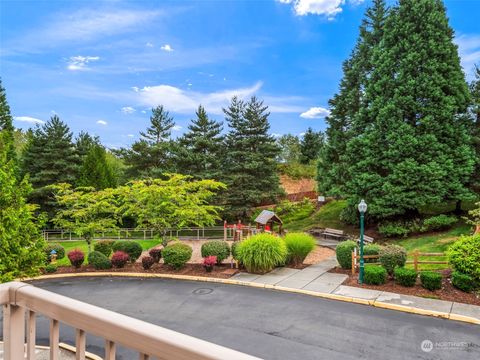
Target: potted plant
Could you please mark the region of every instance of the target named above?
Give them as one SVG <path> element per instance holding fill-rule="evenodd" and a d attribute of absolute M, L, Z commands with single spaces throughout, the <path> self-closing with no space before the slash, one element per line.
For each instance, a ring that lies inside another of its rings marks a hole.
<path fill-rule="evenodd" d="M 213 269 L 213 268 L 217 261 L 217 257 L 215 256 L 208 256 L 204 258 L 204 262 L 203 263 L 204 267 L 207 272 L 211 272 Z"/>

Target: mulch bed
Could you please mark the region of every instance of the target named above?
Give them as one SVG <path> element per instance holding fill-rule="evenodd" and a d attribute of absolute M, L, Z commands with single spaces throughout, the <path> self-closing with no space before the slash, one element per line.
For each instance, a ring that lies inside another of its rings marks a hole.
<path fill-rule="evenodd" d="M 389 292 L 442 300 L 475 305 L 480 305 L 480 294 L 470 293 L 463 292 L 452 285 L 449 277 L 450 277 L 451 270 L 446 270 L 442 271 L 443 279 L 442 289 L 433 291 L 427 290 L 420 285 L 420 280 L 417 280 L 417 284 L 413 287 L 406 287 L 396 284 L 393 279 L 388 279 L 384 285 L 376 285 L 358 284 L 358 272 L 354 275 L 351 274 L 351 270 L 342 269 L 338 267 L 335 267 L 328 272 L 345 274 L 349 276 L 344 282 L 343 285 L 362 288 Z"/>

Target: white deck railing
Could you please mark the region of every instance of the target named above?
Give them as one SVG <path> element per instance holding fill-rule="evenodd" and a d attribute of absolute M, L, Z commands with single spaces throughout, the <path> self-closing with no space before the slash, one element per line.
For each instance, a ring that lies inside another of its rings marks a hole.
<path fill-rule="evenodd" d="M 3 307 L 4 360 L 11 360 L 26 359 L 31 360 L 35 358 L 36 332 L 36 314 L 41 314 L 50 319 L 50 360 L 59 360 L 59 324 L 64 323 L 76 329 L 76 346 L 77 350 L 76 359 L 85 359 L 86 333 L 91 334 L 105 339 L 105 359 L 111 360 L 115 359 L 115 352 L 117 344 L 138 352 L 139 358 L 144 360 L 154 357 L 160 359 L 190 360 L 201 359 L 229 359 L 252 360 L 257 358 L 211 343 L 117 313 L 54 293 L 20 282 L 12 282 L 0 285 L 0 303 Z"/>

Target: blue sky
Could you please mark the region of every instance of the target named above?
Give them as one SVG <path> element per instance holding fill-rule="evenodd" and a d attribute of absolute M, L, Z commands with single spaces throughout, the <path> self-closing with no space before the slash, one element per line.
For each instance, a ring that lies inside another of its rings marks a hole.
<path fill-rule="evenodd" d="M 184 131 L 198 104 L 202 103 L 214 119 L 223 120 L 221 109 L 235 93 L 243 98 L 256 94 L 270 106 L 271 132 L 277 134 L 300 134 L 308 127 L 324 130 L 328 99 L 336 92 L 341 74 L 341 64 L 351 51 L 358 33 L 358 27 L 369 0 L 155 1 L 39 1 L 5 0 L 0 3 L 0 72 L 17 127 L 27 128 L 35 122 L 46 121 L 55 112 L 77 133 L 83 129 L 98 135 L 108 147 L 118 147 L 130 144 L 149 123 L 150 107 L 163 103 L 174 116 L 177 124 L 174 137 Z M 470 74 L 474 63 L 480 62 L 480 0 L 445 0 L 450 21 L 455 33 L 465 71 Z"/>

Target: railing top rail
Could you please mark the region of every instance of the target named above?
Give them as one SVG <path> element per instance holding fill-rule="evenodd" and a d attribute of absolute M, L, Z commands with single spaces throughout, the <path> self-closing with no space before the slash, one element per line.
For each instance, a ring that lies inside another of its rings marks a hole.
<path fill-rule="evenodd" d="M 223 359 L 253 360 L 258 358 L 202 340 L 167 329 L 92 305 L 35 287 L 31 285 L 19 282 L 14 282 L 0 285 L 0 302 L 14 304 L 44 315 L 90 334 L 102 337 L 131 349 L 163 359 L 196 360 Z"/>

